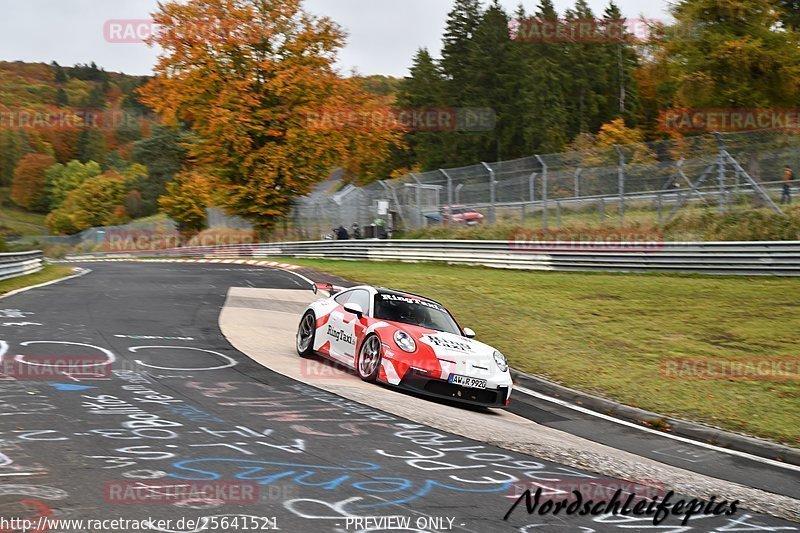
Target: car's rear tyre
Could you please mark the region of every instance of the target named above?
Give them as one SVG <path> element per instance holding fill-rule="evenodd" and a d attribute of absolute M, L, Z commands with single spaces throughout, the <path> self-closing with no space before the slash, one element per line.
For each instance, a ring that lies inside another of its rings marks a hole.
<path fill-rule="evenodd" d="M 298 327 L 296 338 L 296 349 L 298 354 L 302 357 L 308 357 L 314 354 L 314 345 L 316 326 L 316 319 L 314 313 L 311 311 L 307 311 L 303 316 Z"/>
<path fill-rule="evenodd" d="M 364 340 L 359 351 L 356 367 L 359 376 L 362 380 L 370 382 L 376 381 L 380 370 L 382 355 L 382 349 L 381 342 L 377 335 L 372 334 Z"/>

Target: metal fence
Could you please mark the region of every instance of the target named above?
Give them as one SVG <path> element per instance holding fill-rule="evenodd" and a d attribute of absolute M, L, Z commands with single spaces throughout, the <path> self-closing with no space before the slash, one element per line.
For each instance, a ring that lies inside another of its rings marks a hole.
<path fill-rule="evenodd" d="M 6 253 L 0 254 L 0 280 L 7 279 L 37 272 L 43 268 L 43 255 L 41 251 L 28 251 L 30 252 Z"/>
<path fill-rule="evenodd" d="M 659 272 L 752 275 L 800 276 L 800 241 L 750 242 L 575 242 L 472 241 L 466 240 L 348 240 L 344 241 L 309 241 L 285 243 L 266 243 L 204 247 L 189 247 L 126 253 L 96 253 L 67 256 L 69 260 L 95 259 L 174 258 L 321 258 L 343 260 L 434 262 L 527 270 L 564 271 Z M 247 259 L 230 259 L 231 263 L 247 263 Z"/>
<path fill-rule="evenodd" d="M 408 230 L 443 224 L 464 224 L 464 218 L 447 216 L 448 206 L 462 206 L 482 216 L 481 223 L 516 222 L 533 222 L 542 227 L 561 227 L 561 212 L 596 210 L 601 220 L 617 216 L 622 223 L 631 207 L 657 210 L 659 224 L 666 222 L 688 203 L 710 206 L 722 212 L 743 203 L 750 207 L 766 206 L 780 213 L 778 202 L 783 167 L 789 165 L 796 169 L 800 163 L 800 136 L 775 130 L 711 134 L 655 142 L 614 146 L 553 154 L 535 155 L 519 159 L 418 173 L 357 187 L 349 185 L 334 191 L 335 184 L 300 200 L 294 212 L 294 224 L 301 237 L 315 239 L 329 233 L 332 227 L 371 224 L 376 217 L 386 220 L 390 228 Z"/>

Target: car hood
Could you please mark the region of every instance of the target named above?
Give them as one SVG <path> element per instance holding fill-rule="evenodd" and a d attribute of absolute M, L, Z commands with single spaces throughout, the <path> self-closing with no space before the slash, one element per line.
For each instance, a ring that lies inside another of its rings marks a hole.
<path fill-rule="evenodd" d="M 402 330 L 412 336 L 417 343 L 425 344 L 432 348 L 437 357 L 475 361 L 493 360 L 493 355 L 495 348 L 474 339 L 470 339 L 459 335 L 406 324 L 394 323 L 398 329 Z"/>
<path fill-rule="evenodd" d="M 450 374 L 456 374 L 476 377 L 510 383 L 511 378 L 507 370 L 501 372 L 494 359 L 495 348 L 479 341 L 458 335 L 405 324 L 393 323 L 396 327 L 412 336 L 416 342 L 419 350 L 424 350 L 423 345 L 436 357 L 441 373 L 439 377 L 446 380 Z"/>

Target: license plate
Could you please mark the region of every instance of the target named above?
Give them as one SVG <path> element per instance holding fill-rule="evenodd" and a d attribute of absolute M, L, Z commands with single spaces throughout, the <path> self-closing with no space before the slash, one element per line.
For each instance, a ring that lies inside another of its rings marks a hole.
<path fill-rule="evenodd" d="M 449 382 L 453 384 L 471 388 L 485 389 L 487 386 L 487 380 L 483 379 L 470 377 L 457 375 L 449 375 Z"/>

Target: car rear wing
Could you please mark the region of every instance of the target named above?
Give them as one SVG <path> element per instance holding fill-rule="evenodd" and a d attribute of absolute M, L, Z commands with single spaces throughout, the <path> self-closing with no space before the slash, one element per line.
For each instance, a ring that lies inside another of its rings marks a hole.
<path fill-rule="evenodd" d="M 317 294 L 321 291 L 325 291 L 331 296 L 340 292 L 344 288 L 335 286 L 330 283 L 312 283 L 312 291 Z"/>

